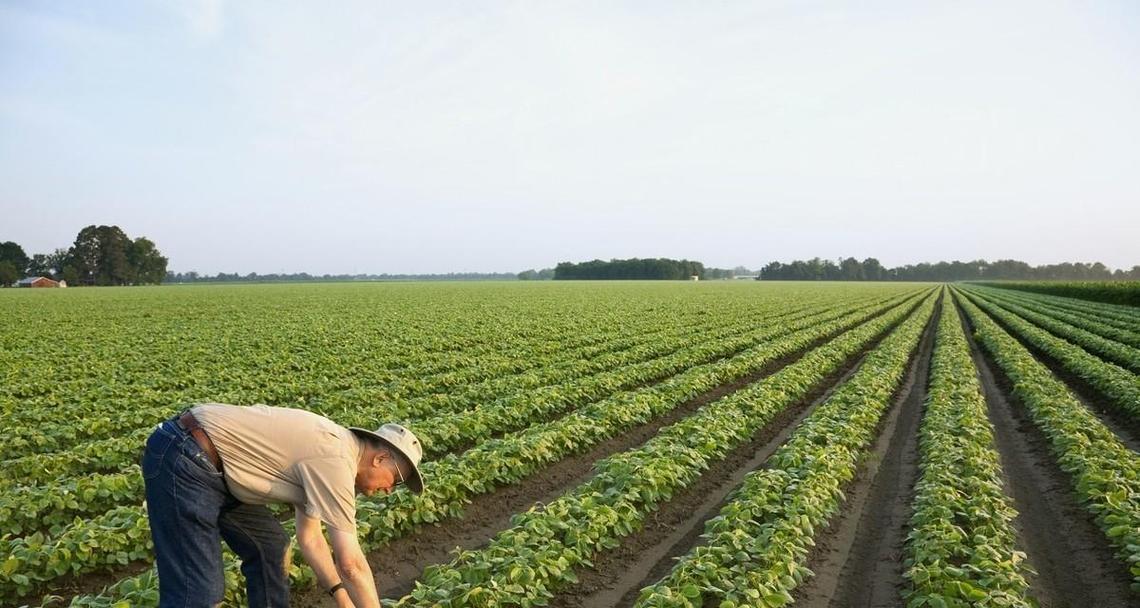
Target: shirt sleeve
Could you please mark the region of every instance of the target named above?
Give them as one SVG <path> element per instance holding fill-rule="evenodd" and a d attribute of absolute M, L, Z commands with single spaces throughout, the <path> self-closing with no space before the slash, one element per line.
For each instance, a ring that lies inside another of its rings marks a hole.
<path fill-rule="evenodd" d="M 355 471 L 347 465 L 345 460 L 338 458 L 307 459 L 295 465 L 298 476 L 305 494 L 304 508 L 307 515 L 321 520 L 329 526 L 342 531 L 356 532 Z"/>

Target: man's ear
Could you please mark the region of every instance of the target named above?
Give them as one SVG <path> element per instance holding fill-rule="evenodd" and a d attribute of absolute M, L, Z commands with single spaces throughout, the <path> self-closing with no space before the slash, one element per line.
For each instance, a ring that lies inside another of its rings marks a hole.
<path fill-rule="evenodd" d="M 375 451 L 373 455 L 372 462 L 372 466 L 377 467 L 381 466 L 383 460 L 389 457 L 390 455 L 387 449 L 382 448 Z"/>

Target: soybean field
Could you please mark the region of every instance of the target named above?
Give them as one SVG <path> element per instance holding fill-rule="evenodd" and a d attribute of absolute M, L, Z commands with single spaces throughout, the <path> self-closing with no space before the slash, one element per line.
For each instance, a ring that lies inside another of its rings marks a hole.
<path fill-rule="evenodd" d="M 0 606 L 154 607 L 158 594 L 138 460 L 153 426 L 197 402 L 260 403 L 313 410 L 347 427 L 399 422 L 415 431 L 425 446 L 425 494 L 401 491 L 358 499 L 358 528 L 385 603 L 403 608 L 439 606 L 807 607 L 1138 606 L 1140 598 L 1140 308 L 982 284 L 723 282 L 534 282 L 281 284 L 0 290 L 0 410 L 5 447 L 0 468 Z M 294 606 L 333 606 L 295 550 L 291 570 Z M 227 554 L 227 606 L 245 605 L 237 560 Z M 291 509 L 280 509 L 283 524 L 292 531 Z"/>

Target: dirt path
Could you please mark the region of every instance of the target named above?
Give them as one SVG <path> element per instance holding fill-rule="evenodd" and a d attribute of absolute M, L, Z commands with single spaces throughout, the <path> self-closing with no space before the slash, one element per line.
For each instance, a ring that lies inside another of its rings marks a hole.
<path fill-rule="evenodd" d="M 794 429 L 843 381 L 852 373 L 856 366 L 852 365 L 850 369 L 830 380 L 820 394 L 789 407 L 772 421 L 753 441 L 730 452 L 727 457 L 711 466 L 694 485 L 679 493 L 659 509 L 639 532 L 625 539 L 619 547 L 595 557 L 594 568 L 578 570 L 579 584 L 562 591 L 550 604 L 556 608 L 570 608 L 578 606 L 629 606 L 635 601 L 640 590 L 667 574 L 674 564 L 674 558 L 684 554 L 698 542 L 706 521 L 717 514 L 731 492 L 738 487 L 746 475 L 760 466 L 783 443 Z"/>
<path fill-rule="evenodd" d="M 1019 535 L 1019 547 L 1027 553 L 1029 563 L 1038 575 L 1029 577 L 1032 595 L 1038 599 L 1042 608 L 1067 608 L 1137 606 L 1140 602 L 1129 590 L 1130 581 L 1125 567 L 1114 555 L 1103 535 L 1078 503 L 1067 474 L 1060 470 L 1049 452 L 1047 440 L 1027 416 L 1024 406 L 1011 394 L 1009 381 L 989 359 L 974 340 L 968 320 L 961 314 L 987 403 L 990 419 L 995 428 L 995 441 L 1000 455 L 1006 493 L 1010 495 L 1019 514 L 1014 523 Z"/>
<path fill-rule="evenodd" d="M 890 607 L 901 605 L 904 543 L 910 528 L 914 487 L 919 471 L 918 432 L 924 409 L 935 332 L 942 307 L 938 306 L 923 335 L 916 354 L 912 359 L 905 381 L 896 394 L 881 424 L 881 430 L 855 480 L 845 491 L 847 499 L 841 512 L 818 538 L 808 566 L 815 574 L 794 593 L 796 605 L 813 608 Z"/>
<path fill-rule="evenodd" d="M 880 340 L 876 340 L 799 402 L 788 408 L 754 437 L 752 441 L 731 451 L 728 456 L 711 466 L 694 485 L 679 493 L 658 509 L 641 530 L 624 539 L 619 547 L 594 556 L 594 567 L 577 569 L 578 584 L 562 589 L 550 603 L 553 608 L 631 606 L 641 589 L 665 576 L 675 563 L 675 558 L 686 553 L 698 542 L 706 521 L 717 514 L 731 492 L 739 486 L 745 476 L 760 466 L 783 443 L 798 424 L 855 372 L 865 356 Z"/>
<path fill-rule="evenodd" d="M 589 479 L 593 473 L 593 464 L 600 459 L 640 445 L 656 434 L 659 429 L 690 415 L 701 407 L 760 379 L 797 360 L 806 352 L 832 339 L 834 335 L 818 340 L 805 349 L 776 361 L 737 381 L 718 387 L 683 404 L 658 418 L 599 444 L 587 452 L 570 456 L 517 483 L 474 498 L 462 517 L 433 526 L 425 526 L 368 555 L 382 597 L 393 598 L 408 594 L 426 566 L 450 561 L 454 548 L 472 549 L 483 546 L 498 532 L 509 527 L 511 515 L 529 508 L 537 502 L 548 502 Z M 331 600 L 320 590 L 310 588 L 293 594 L 292 606 L 333 606 Z"/>

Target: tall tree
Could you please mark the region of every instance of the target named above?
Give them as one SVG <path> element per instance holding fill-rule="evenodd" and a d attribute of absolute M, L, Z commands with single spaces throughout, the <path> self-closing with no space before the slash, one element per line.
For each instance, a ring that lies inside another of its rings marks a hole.
<path fill-rule="evenodd" d="M 81 282 L 87 285 L 125 285 L 130 281 L 132 273 L 128 258 L 128 251 L 132 244 L 126 234 L 117 226 L 98 226 L 90 225 L 80 231 L 68 255 L 70 263 L 75 269 Z"/>
<path fill-rule="evenodd" d="M 13 241 L 0 243 L 0 262 L 8 262 L 15 268 L 17 273 L 21 274 L 26 271 L 30 261 L 22 247 Z"/>
<path fill-rule="evenodd" d="M 131 244 L 127 252 L 127 258 L 129 263 L 131 275 L 131 281 L 138 284 L 160 284 L 165 277 L 168 259 L 161 254 L 154 243 L 145 237 L 138 237 Z"/>
<path fill-rule="evenodd" d="M 864 267 L 861 262 L 852 257 L 849 257 L 841 260 L 840 265 L 840 280 L 851 281 L 858 281 L 866 279 Z"/>
<path fill-rule="evenodd" d="M 80 231 L 68 253 L 68 264 L 75 272 L 78 283 L 94 285 L 100 258 L 100 250 L 97 227 L 91 224 Z"/>
<path fill-rule="evenodd" d="M 62 276 L 63 269 L 68 262 L 68 249 L 57 248 L 53 253 L 47 254 L 34 254 L 29 262 L 27 270 L 27 276 L 42 276 L 52 278 L 58 280 Z"/>
<path fill-rule="evenodd" d="M 870 257 L 862 261 L 865 280 L 878 281 L 885 280 L 884 269 L 878 259 Z"/>
<path fill-rule="evenodd" d="M 101 263 L 99 269 L 99 284 L 106 285 L 124 285 L 130 282 L 132 271 L 128 258 L 128 252 L 131 246 L 131 239 L 117 226 L 100 226 Z"/>
<path fill-rule="evenodd" d="M 0 260 L 0 288 L 9 287 L 14 283 L 20 279 L 20 273 L 12 262 L 5 260 Z"/>
<path fill-rule="evenodd" d="M 56 248 L 51 254 L 47 254 L 47 265 L 52 269 L 55 276 L 54 278 L 62 278 L 63 271 L 68 262 L 68 250 L 64 248 Z"/>
<path fill-rule="evenodd" d="M 27 276 L 32 277 L 40 276 L 54 278 L 55 275 L 54 270 L 50 265 L 47 254 L 34 254 L 31 259 L 27 267 Z"/>

